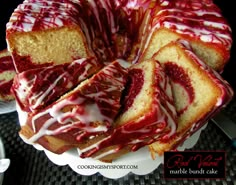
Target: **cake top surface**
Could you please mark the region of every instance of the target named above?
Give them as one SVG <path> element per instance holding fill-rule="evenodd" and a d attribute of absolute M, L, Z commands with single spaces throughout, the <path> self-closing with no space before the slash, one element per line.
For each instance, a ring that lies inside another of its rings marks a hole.
<path fill-rule="evenodd" d="M 74 62 L 64 64 L 45 67 L 28 70 L 17 74 L 14 80 L 12 88 L 19 105 L 23 110 L 28 111 L 32 111 L 39 110 L 46 106 L 54 101 L 62 95 L 72 89 L 81 82 L 89 77 L 94 73 L 101 69 L 103 65 L 99 62 L 93 57 L 88 58 L 83 58 L 72 61 Z"/>
<path fill-rule="evenodd" d="M 231 29 L 229 25 L 223 16 L 219 8 L 210 0 L 201 1 L 197 0 L 181 0 L 183 1 L 177 0 L 171 1 L 167 0 L 163 0 L 161 4 L 161 9 L 154 17 L 152 21 L 152 26 L 156 29 L 160 27 L 163 27 L 175 30 L 178 33 L 186 35 L 192 37 L 196 37 L 205 42 L 213 43 L 218 44 L 222 44 L 229 50 L 232 44 Z"/>
<path fill-rule="evenodd" d="M 222 44 L 228 49 L 230 49 L 232 43 L 231 34 L 231 29 L 222 15 L 220 9 L 210 0 L 198 1 L 200 0 L 160 0 L 156 1 L 148 0 L 138 0 L 116 1 L 112 0 L 98 1 L 75 1 L 71 0 L 55 1 L 31 0 L 26 0 L 16 8 L 7 25 L 7 36 L 12 32 L 25 32 L 35 30 L 41 30 L 64 26 L 67 25 L 80 25 L 85 33 L 91 33 L 90 38 L 95 29 L 98 29 L 106 43 L 107 44 L 112 37 L 110 35 L 122 31 L 121 27 L 125 26 L 128 37 L 132 37 L 132 32 L 134 35 L 134 30 L 138 30 L 140 25 L 140 21 L 145 20 L 146 12 L 150 13 L 148 24 L 151 24 L 152 29 L 155 29 L 159 27 L 164 27 L 175 30 L 178 33 L 190 36 L 191 37 L 197 37 L 202 41 L 211 43 Z M 84 26 L 87 21 L 91 23 L 91 19 L 96 26 L 96 28 L 90 25 Z M 105 9 L 105 14 L 101 11 Z M 132 40 L 136 38 L 128 38 Z"/>
<path fill-rule="evenodd" d="M 25 32 L 37 30 L 42 30 L 51 28 L 60 27 L 66 25 L 78 25 L 78 21 L 75 16 L 78 15 L 78 10 L 73 2 L 68 0 L 58 1 L 54 1 L 32 0 L 26 0 L 16 8 L 9 21 L 7 24 L 7 33 L 12 32 L 20 32 L 24 31 Z"/>

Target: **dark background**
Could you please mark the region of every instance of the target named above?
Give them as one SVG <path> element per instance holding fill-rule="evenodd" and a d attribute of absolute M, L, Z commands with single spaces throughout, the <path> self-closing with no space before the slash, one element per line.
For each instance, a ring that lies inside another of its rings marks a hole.
<path fill-rule="evenodd" d="M 6 24 L 8 22 L 9 18 L 13 11 L 17 6 L 20 3 L 24 1 L 22 0 L 2 0 L 0 4 L 0 48 L 1 50 L 6 48 L 5 34 Z"/>
<path fill-rule="evenodd" d="M 19 3 L 23 2 L 23 0 L 2 0 L 0 6 L 0 49 L 6 49 L 5 32 L 6 24 L 8 21 L 11 14 L 15 8 L 16 8 Z M 230 0 L 214 0 L 215 3 L 221 8 L 222 12 L 222 13 L 228 21 L 232 29 L 233 35 L 233 40 L 236 40 L 236 11 L 232 8 L 236 7 L 233 4 L 234 1 Z M 222 75 L 233 87 L 235 91 L 236 89 L 236 45 L 234 41 L 233 44 L 231 51 L 231 56 L 230 60 L 225 67 L 225 69 Z"/>

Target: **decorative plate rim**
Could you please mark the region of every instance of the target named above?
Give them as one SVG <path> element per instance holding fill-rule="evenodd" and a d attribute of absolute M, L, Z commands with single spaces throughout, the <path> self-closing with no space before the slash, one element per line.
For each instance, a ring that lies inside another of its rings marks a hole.
<path fill-rule="evenodd" d="M 142 148 L 135 152 L 131 152 L 119 158 L 111 163 L 107 163 L 99 161 L 94 159 L 88 158 L 83 159 L 79 157 L 79 154 L 76 148 L 72 149 L 61 154 L 56 154 L 51 152 L 40 145 L 35 143 L 33 144 L 28 142 L 21 134 L 20 136 L 24 142 L 34 146 L 38 150 L 44 151 L 48 159 L 57 165 L 61 166 L 68 165 L 72 170 L 81 175 L 89 176 L 98 173 L 107 178 L 113 179 L 117 179 L 125 176 L 130 173 L 138 175 L 146 175 L 152 172 L 160 166 L 164 161 L 163 156 L 156 156 L 155 161 L 152 157 L 147 146 Z M 192 148 L 197 142 L 199 138 L 201 133 L 207 126 L 208 122 L 206 122 L 198 131 L 193 134 L 182 143 L 177 149 L 177 150 L 181 151 Z M 18 104 L 16 102 L 16 108 L 18 115 L 19 123 L 22 127 L 24 125 L 27 118 L 27 114 L 19 108 Z M 130 165 L 133 167 L 137 164 L 137 168 L 129 169 L 125 169 L 122 167 Z"/>
<path fill-rule="evenodd" d="M 136 152 L 131 152 L 114 161 L 111 163 L 107 163 L 99 161 L 94 159 L 88 158 L 84 159 L 80 158 L 78 153 L 76 149 L 72 149 L 61 154 L 55 154 L 44 148 L 38 144 L 32 144 L 38 150 L 44 151 L 48 159 L 58 166 L 68 165 L 72 170 L 81 175 L 89 176 L 98 173 L 107 178 L 113 179 L 117 179 L 125 176 L 130 173 L 137 175 L 146 175 L 152 172 L 158 168 L 160 164 L 162 164 L 164 160 L 163 156 L 157 157 L 153 160 L 147 146 L 142 148 Z M 206 128 L 208 123 L 203 126 L 183 143 L 183 144 L 176 149 L 179 151 L 184 151 L 185 149 L 189 149 L 193 147 L 197 142 L 200 137 L 201 132 Z M 25 137 L 20 137 L 27 143 L 24 138 Z M 132 169 L 127 169 L 127 167 L 132 167 Z"/>
<path fill-rule="evenodd" d="M 3 159 L 5 156 L 5 152 L 4 147 L 0 136 L 0 159 Z M 0 173 L 0 185 L 2 185 L 3 181 L 4 173 Z"/>
<path fill-rule="evenodd" d="M 0 114 L 4 114 L 16 111 L 16 101 L 14 100 L 10 100 L 12 101 L 0 101 Z"/>

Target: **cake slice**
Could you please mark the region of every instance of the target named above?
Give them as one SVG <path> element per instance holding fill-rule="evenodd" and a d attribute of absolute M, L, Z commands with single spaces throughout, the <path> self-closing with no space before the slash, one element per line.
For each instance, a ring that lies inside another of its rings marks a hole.
<path fill-rule="evenodd" d="M 56 153 L 61 153 L 72 147 L 78 146 L 84 142 L 106 132 L 111 128 L 120 108 L 120 102 L 121 94 L 124 88 L 126 81 L 127 70 L 120 61 L 117 60 L 105 67 L 92 77 L 84 81 L 71 91 L 63 96 L 57 101 L 40 111 L 28 115 L 25 125 L 21 129 L 20 134 L 25 141 L 29 143 L 40 143 L 45 148 Z"/>
<path fill-rule="evenodd" d="M 80 146 L 79 151 L 81 157 L 92 157 L 104 161 L 109 162 L 114 160 L 122 155 L 131 151 L 135 151 L 155 141 L 170 138 L 175 134 L 176 128 L 176 112 L 173 104 L 172 89 L 168 79 L 160 65 L 156 60 L 147 60 L 134 65 L 129 69 L 127 86 L 124 92 L 124 97 L 122 100 L 122 106 L 121 111 L 114 123 L 112 133 L 92 144 L 90 143 L 86 146 Z"/>
<path fill-rule="evenodd" d="M 11 88 L 13 81 L 13 79 L 15 75 L 16 74 L 15 69 L 12 58 L 9 52 L 5 49 L 5 50 L 0 51 L 0 101 L 9 101 L 14 99 L 14 95 L 11 92 Z"/>
<path fill-rule="evenodd" d="M 10 18 L 9 22 L 7 23 L 6 38 L 8 45 L 8 49 L 12 54 L 15 64 L 17 72 L 21 72 L 29 69 L 56 64 L 69 63 L 76 59 L 88 57 L 93 55 L 86 46 L 86 40 L 77 18 L 79 17 L 78 3 L 71 1 L 58 1 L 26 0 L 16 8 Z"/>
<path fill-rule="evenodd" d="M 170 77 L 173 88 L 173 93 L 178 116 L 178 124 L 177 131 L 174 137 L 164 142 L 160 141 L 154 143 L 150 145 L 150 149 L 153 153 L 154 156 L 156 152 L 157 154 L 162 155 L 164 151 L 168 151 L 176 147 L 188 137 L 195 132 L 206 123 L 208 119 L 209 119 L 226 104 L 232 99 L 233 92 L 228 83 L 222 79 L 220 75 L 214 71 L 209 67 L 193 53 L 189 44 L 185 41 L 179 41 L 177 42 L 173 42 L 163 47 L 154 55 L 154 59 L 158 60 L 163 67 L 167 75 Z"/>
<path fill-rule="evenodd" d="M 91 57 L 89 58 L 84 58 L 75 60 L 71 63 L 62 64 L 28 70 L 17 74 L 14 80 L 12 87 L 12 91 L 16 98 L 17 102 L 21 109 L 28 112 L 37 111 L 45 107 L 55 101 L 59 98 L 64 94 L 72 89 L 80 83 L 91 76 L 98 71 L 104 66 L 96 60 L 96 58 Z"/>

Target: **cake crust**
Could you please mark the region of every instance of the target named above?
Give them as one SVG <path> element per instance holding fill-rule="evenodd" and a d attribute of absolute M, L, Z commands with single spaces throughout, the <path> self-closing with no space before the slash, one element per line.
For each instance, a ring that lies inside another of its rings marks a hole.
<path fill-rule="evenodd" d="M 180 40 L 177 42 L 173 42 L 161 48 L 159 52 L 154 55 L 155 59 L 160 61 L 161 65 L 165 68 L 166 72 L 170 77 L 173 85 L 173 92 L 175 100 L 175 105 L 177 109 L 178 119 L 178 128 L 175 136 L 165 142 L 158 142 L 150 145 L 150 149 L 154 157 L 156 152 L 161 156 L 164 152 L 175 148 L 188 137 L 195 132 L 205 124 L 209 118 L 216 114 L 216 113 L 232 99 L 233 93 L 232 89 L 227 82 L 223 80 L 221 76 L 208 66 L 195 55 L 191 49 L 190 45 L 185 41 Z M 183 96 L 182 91 L 179 91 L 179 88 L 183 88 L 187 97 L 187 101 L 183 101 L 187 105 L 180 105 L 184 103 L 181 101 Z M 183 79 L 179 78 L 180 74 Z"/>

